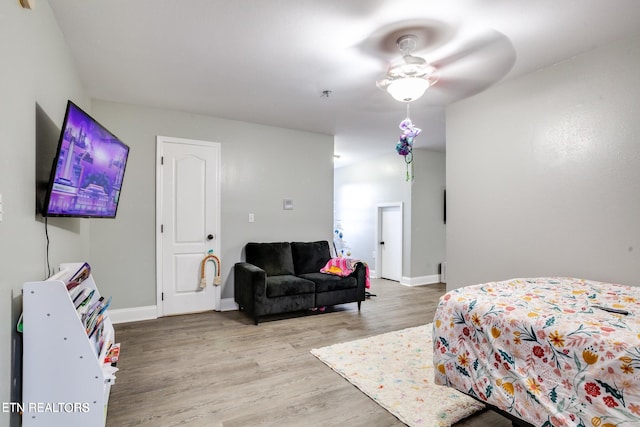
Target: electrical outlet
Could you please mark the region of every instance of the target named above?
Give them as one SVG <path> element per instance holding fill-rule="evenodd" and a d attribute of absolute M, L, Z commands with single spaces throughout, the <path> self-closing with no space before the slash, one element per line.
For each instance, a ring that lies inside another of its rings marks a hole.
<path fill-rule="evenodd" d="M 253 213 L 249 213 L 248 218 L 248 222 L 250 223 L 254 223 L 254 215 Z"/>

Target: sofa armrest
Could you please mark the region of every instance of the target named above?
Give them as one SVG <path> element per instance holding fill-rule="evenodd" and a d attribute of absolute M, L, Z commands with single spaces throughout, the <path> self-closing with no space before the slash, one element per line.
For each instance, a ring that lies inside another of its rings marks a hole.
<path fill-rule="evenodd" d="M 234 290 L 236 301 L 237 302 L 242 305 L 251 305 L 255 295 L 260 296 L 266 294 L 266 272 L 262 269 L 252 264 L 245 262 L 237 262 L 234 267 Z"/>
<path fill-rule="evenodd" d="M 262 269 L 252 264 L 245 262 L 240 262 L 235 264 L 234 270 L 235 282 L 236 287 L 240 286 L 243 290 L 250 290 L 252 296 L 255 295 L 264 295 L 266 290 L 266 272 Z"/>
<path fill-rule="evenodd" d="M 356 278 L 357 284 L 358 292 L 362 294 L 362 298 L 363 300 L 366 290 L 366 281 L 367 267 L 364 263 L 360 262 L 356 264 L 355 269 L 351 275 L 351 276 Z"/>

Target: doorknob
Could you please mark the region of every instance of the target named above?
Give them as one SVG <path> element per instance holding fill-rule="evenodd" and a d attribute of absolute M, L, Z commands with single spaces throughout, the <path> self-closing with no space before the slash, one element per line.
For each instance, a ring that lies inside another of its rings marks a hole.
<path fill-rule="evenodd" d="M 207 239 L 208 240 L 212 240 L 216 237 L 212 234 L 208 234 Z"/>
<path fill-rule="evenodd" d="M 382 242 L 381 240 L 380 245 L 384 245 L 385 244 L 383 240 Z"/>

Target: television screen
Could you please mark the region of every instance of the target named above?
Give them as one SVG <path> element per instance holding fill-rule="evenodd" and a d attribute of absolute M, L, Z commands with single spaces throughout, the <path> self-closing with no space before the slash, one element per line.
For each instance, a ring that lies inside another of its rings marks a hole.
<path fill-rule="evenodd" d="M 129 149 L 126 145 L 71 101 L 68 101 L 65 117 L 61 130 L 56 154 L 51 172 L 42 212 L 43 216 L 115 218 L 117 210 Z"/>

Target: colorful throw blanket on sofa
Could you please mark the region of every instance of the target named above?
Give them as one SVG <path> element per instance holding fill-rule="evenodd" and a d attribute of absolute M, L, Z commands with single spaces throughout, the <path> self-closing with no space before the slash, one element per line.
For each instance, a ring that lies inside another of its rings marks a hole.
<path fill-rule="evenodd" d="M 348 276 L 353 273 L 358 263 L 364 264 L 365 268 L 365 286 L 368 290 L 370 287 L 369 268 L 367 264 L 359 260 L 348 258 L 340 257 L 330 259 L 324 267 L 320 271 L 323 273 L 332 274 L 340 276 Z"/>

